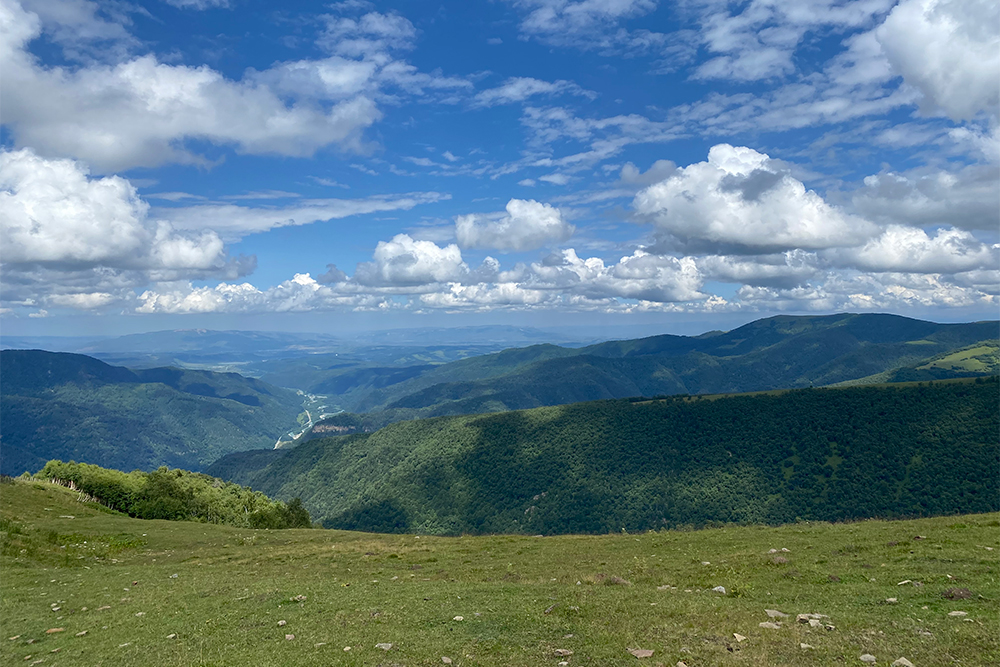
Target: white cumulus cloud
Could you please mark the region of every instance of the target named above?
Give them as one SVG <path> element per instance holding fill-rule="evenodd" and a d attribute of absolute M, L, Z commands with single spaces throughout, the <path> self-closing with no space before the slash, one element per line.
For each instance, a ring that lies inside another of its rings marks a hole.
<path fill-rule="evenodd" d="M 74 268 L 97 265 L 114 268 L 161 269 L 203 269 L 220 268 L 226 260 L 223 242 L 215 233 L 207 231 L 191 236 L 179 235 L 167 223 L 150 221 L 147 217 L 149 208 L 129 182 L 119 177 L 91 178 L 83 165 L 72 160 L 48 160 L 23 149 L 0 152 L 0 207 L 4 212 L 0 219 L 0 231 L 5 265 L 39 264 Z"/>
<path fill-rule="evenodd" d="M 893 225 L 887 228 L 883 234 L 858 248 L 831 250 L 831 255 L 862 269 L 881 272 L 889 271 L 915 273 L 941 273 L 950 274 L 979 269 L 989 269 L 1000 265 L 1000 246 L 991 247 L 979 241 L 968 232 L 951 228 L 939 229 L 932 238 L 923 229 Z"/>
<path fill-rule="evenodd" d="M 354 278 L 359 284 L 377 286 L 418 286 L 441 282 L 459 281 L 469 272 L 468 266 L 464 263 L 459 247 L 453 243 L 442 248 L 431 241 L 418 241 L 405 234 L 398 234 L 389 241 L 380 241 L 374 251 L 372 261 L 358 265 Z"/>
<path fill-rule="evenodd" d="M 983 112 L 995 117 L 1000 103 L 1000 8 L 994 0 L 903 0 L 892 11 L 885 21 L 876 31 L 876 36 L 894 69 L 910 84 L 922 92 L 927 107 L 931 110 L 941 109 L 955 120 L 968 120 Z"/>
<path fill-rule="evenodd" d="M 684 241 L 695 241 L 754 249 L 815 249 L 858 244 L 878 232 L 874 225 L 826 203 L 822 197 L 773 163 L 768 156 L 749 148 L 720 144 L 710 148 L 708 160 L 678 170 L 674 175 L 639 192 L 635 197 L 634 206 L 639 213 L 652 219 L 660 230 Z"/>
<path fill-rule="evenodd" d="M 459 245 L 464 248 L 494 249 L 503 252 L 513 252 L 537 249 L 549 243 L 565 241 L 573 234 L 575 228 L 565 220 L 561 212 L 553 206 L 533 200 L 510 199 L 506 207 L 506 214 L 495 214 L 491 215 L 473 214 L 459 216 L 456 220 L 456 235 Z"/>

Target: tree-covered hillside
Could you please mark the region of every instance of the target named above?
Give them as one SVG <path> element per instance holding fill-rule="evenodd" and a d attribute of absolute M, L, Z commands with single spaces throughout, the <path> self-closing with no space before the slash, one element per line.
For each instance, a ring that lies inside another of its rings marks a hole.
<path fill-rule="evenodd" d="M 302 400 L 293 392 L 235 374 L 165 368 L 131 371 L 82 355 L 31 350 L 5 350 L 0 353 L 0 473 L 9 474 L 38 470 L 50 459 L 76 460 L 119 469 L 152 469 L 162 465 L 199 470 L 226 453 L 270 445 L 296 423 Z"/>
<path fill-rule="evenodd" d="M 997 492 L 1000 383 L 994 377 L 931 384 L 803 390 L 747 395 L 601 401 L 496 414 L 450 417 L 395 423 L 376 432 L 313 440 L 285 452 L 235 454 L 209 467 L 209 474 L 253 487 L 280 499 L 300 496 L 312 515 L 332 527 L 390 532 L 461 533 L 517 532 L 534 533 L 602 532 L 729 522 L 786 522 L 798 519 L 837 520 L 870 517 L 918 516 L 1000 510 Z"/>
<path fill-rule="evenodd" d="M 370 413 L 365 426 L 372 428 L 403 419 L 519 409 L 606 398 L 623 398 L 640 394 L 728 393 L 829 385 L 878 375 L 921 363 L 975 343 L 996 338 L 1000 328 L 998 322 L 976 322 L 965 324 L 940 324 L 891 315 L 867 314 L 845 314 L 813 317 L 778 316 L 756 321 L 729 332 L 712 332 L 698 336 L 656 336 L 634 340 L 611 341 L 577 349 L 545 345 L 510 350 L 412 371 L 412 378 L 400 373 L 375 385 L 345 376 L 341 382 L 323 384 L 334 402 L 349 412 Z"/>
<path fill-rule="evenodd" d="M 399 383 L 384 383 L 376 390 L 359 385 L 345 388 L 345 393 L 330 398 L 346 410 L 358 413 L 359 429 L 370 431 L 400 420 L 519 409 L 637 395 L 731 393 L 852 383 L 872 383 L 966 377 L 997 373 L 996 350 L 988 340 L 1000 331 L 998 323 L 939 324 L 890 315 L 842 315 L 814 317 L 779 316 L 757 321 L 729 332 L 713 332 L 695 337 L 666 335 L 634 340 L 612 341 L 578 349 L 541 345 L 477 357 L 435 367 Z M 964 359 L 962 372 L 942 367 L 954 352 L 971 347 L 979 356 L 974 360 Z M 938 364 L 928 371 L 921 364 Z"/>

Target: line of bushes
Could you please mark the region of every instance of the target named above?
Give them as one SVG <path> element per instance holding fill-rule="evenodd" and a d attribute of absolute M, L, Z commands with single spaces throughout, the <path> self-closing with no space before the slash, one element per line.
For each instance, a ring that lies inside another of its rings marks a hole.
<path fill-rule="evenodd" d="M 135 471 L 128 473 L 89 464 L 51 460 L 34 476 L 72 485 L 110 508 L 141 519 L 188 520 L 250 528 L 308 528 L 312 526 L 311 518 L 298 497 L 286 503 L 270 499 L 264 494 L 240 485 L 226 482 L 203 474 L 163 467 L 151 472 Z"/>

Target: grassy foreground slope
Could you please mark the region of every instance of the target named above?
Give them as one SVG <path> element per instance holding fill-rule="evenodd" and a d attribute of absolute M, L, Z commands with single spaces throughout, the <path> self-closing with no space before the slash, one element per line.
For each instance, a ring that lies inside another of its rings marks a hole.
<path fill-rule="evenodd" d="M 0 353 L 0 430 L 3 444 L 0 471 L 6 475 L 39 470 L 49 459 L 76 460 L 119 469 L 151 469 L 162 465 L 198 471 L 224 454 L 252 447 L 270 446 L 295 423 L 302 401 L 294 392 L 235 374 L 165 368 L 134 370 L 109 365 L 84 355 L 28 350 L 5 350 Z"/>
<path fill-rule="evenodd" d="M 347 666 L 443 664 L 523 667 L 550 664 L 625 666 L 638 664 L 627 649 L 653 650 L 649 665 L 820 666 L 857 663 L 861 653 L 874 654 L 882 665 L 904 656 L 918 667 L 980 666 L 1000 663 L 1000 514 L 990 514 L 908 521 L 841 524 L 802 523 L 778 528 L 731 527 L 701 531 L 535 538 L 526 536 L 441 538 L 304 530 L 264 531 L 181 522 L 144 521 L 100 511 L 60 486 L 18 482 L 0 485 L 0 565 L 3 571 L 0 606 L 4 630 L 0 651 L 2 664 L 149 666 L 170 665 Z M 833 631 L 794 622 L 798 613 L 824 614 Z M 777 629 L 762 628 L 767 608 L 790 614 Z"/>
<path fill-rule="evenodd" d="M 300 496 L 313 517 L 328 527 L 384 532 L 463 533 L 600 533 L 725 522 L 756 523 L 918 516 L 1000 510 L 997 492 L 1000 416 L 997 378 L 914 385 L 800 390 L 752 395 L 602 401 L 495 414 L 451 417 L 395 423 L 376 432 L 313 440 L 287 451 L 236 453 L 209 467 L 208 474 L 246 485 L 282 500 Z"/>

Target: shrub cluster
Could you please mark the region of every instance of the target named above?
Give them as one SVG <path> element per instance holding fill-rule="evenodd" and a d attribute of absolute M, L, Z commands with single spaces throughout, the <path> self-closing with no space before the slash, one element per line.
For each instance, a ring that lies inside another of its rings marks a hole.
<path fill-rule="evenodd" d="M 130 473 L 89 464 L 51 460 L 34 476 L 72 485 L 112 509 L 143 519 L 189 520 L 251 528 L 308 528 L 312 526 L 309 514 L 298 497 L 287 503 L 273 500 L 247 487 L 225 482 L 207 475 L 163 467 L 151 472 L 134 471 Z"/>

